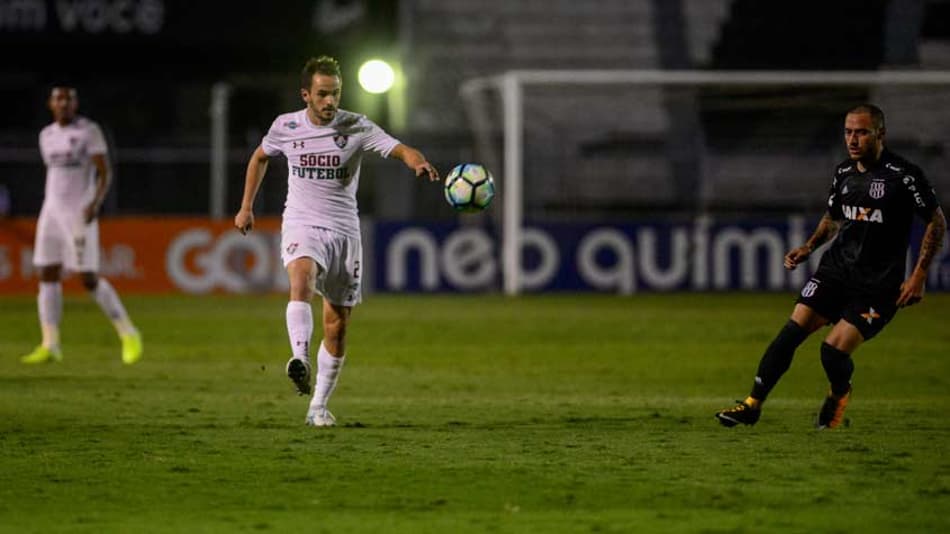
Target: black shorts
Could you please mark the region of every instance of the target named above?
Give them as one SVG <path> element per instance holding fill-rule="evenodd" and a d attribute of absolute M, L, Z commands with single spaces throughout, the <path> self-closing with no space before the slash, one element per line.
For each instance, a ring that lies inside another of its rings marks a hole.
<path fill-rule="evenodd" d="M 880 332 L 889 321 L 893 318 L 897 311 L 896 301 L 899 296 L 899 290 L 886 290 L 870 293 L 853 290 L 839 280 L 817 273 L 803 286 L 796 302 L 806 305 L 825 318 L 834 323 L 842 319 L 855 326 L 867 341 Z"/>

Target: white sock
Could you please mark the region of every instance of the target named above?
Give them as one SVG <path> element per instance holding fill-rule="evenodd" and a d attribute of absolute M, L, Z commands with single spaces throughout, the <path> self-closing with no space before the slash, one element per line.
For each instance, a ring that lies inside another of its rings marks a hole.
<path fill-rule="evenodd" d="M 42 333 L 42 346 L 49 348 L 58 348 L 60 343 L 59 325 L 62 317 L 62 286 L 60 282 L 40 282 L 37 300 L 38 306 L 38 312 Z"/>
<path fill-rule="evenodd" d="M 90 293 L 101 309 L 112 322 L 119 335 L 129 335 L 135 333 L 136 330 L 129 317 L 116 291 L 107 280 L 103 278 L 99 278 L 95 289 Z"/>
<path fill-rule="evenodd" d="M 301 301 L 289 301 L 286 310 L 286 319 L 287 327 L 293 358 L 307 360 L 309 352 L 309 346 L 313 330 L 313 322 L 312 309 L 309 302 Z"/>
<path fill-rule="evenodd" d="M 326 349 L 321 341 L 317 359 L 317 376 L 314 388 L 314 394 L 310 404 L 310 409 L 318 409 L 326 407 L 329 398 L 336 386 L 340 372 L 345 360 L 344 356 L 336 357 L 332 356 Z"/>

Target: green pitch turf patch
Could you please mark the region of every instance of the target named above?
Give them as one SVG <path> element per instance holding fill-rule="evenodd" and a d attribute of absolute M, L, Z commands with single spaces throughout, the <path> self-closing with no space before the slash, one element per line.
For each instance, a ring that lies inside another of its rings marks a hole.
<path fill-rule="evenodd" d="M 850 428 L 831 432 L 815 432 L 811 422 L 827 387 L 818 358 L 819 334 L 806 342 L 754 428 L 720 429 L 712 413 L 746 394 L 761 352 L 787 318 L 793 301 L 788 295 L 712 295 L 482 297 L 371 296 L 354 314 L 347 363 L 330 406 L 341 425 L 328 430 L 304 427 L 307 399 L 296 395 L 282 371 L 288 354 L 281 297 L 128 297 L 125 304 L 145 335 L 145 358 L 133 367 L 120 364 L 118 339 L 92 302 L 68 298 L 63 327 L 63 364 L 23 367 L 16 358 L 34 347 L 38 334 L 34 299 L 5 299 L 0 311 L 4 334 L 0 340 L 0 523 L 1 532 L 681 532 L 933 532 L 950 530 L 944 510 L 950 509 L 950 426 L 948 296 L 930 294 L 923 304 L 901 312 L 882 334 L 857 352 Z"/>

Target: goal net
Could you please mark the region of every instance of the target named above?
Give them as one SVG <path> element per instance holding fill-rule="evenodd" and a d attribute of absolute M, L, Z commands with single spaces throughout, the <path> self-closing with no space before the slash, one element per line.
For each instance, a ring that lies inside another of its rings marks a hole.
<path fill-rule="evenodd" d="M 922 166 L 939 193 L 950 191 L 950 72 L 896 71 L 858 72 L 724 71 L 510 71 L 502 75 L 465 81 L 460 91 L 476 141 L 476 155 L 497 172 L 502 209 L 496 211 L 501 227 L 503 282 L 505 293 L 515 294 L 523 290 L 522 248 L 526 224 L 549 221 L 602 221 L 657 217 L 678 220 L 799 214 L 818 217 L 823 207 L 834 164 L 845 158 L 842 133 L 844 111 L 866 101 L 883 107 L 887 118 L 887 146 Z"/>

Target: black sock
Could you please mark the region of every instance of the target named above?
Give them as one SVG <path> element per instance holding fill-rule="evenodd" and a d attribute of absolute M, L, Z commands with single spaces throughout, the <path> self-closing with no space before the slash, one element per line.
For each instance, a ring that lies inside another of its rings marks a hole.
<path fill-rule="evenodd" d="M 821 348 L 821 361 L 827 376 L 831 384 L 831 390 L 834 395 L 839 396 L 843 395 L 848 392 L 850 386 L 850 382 L 854 369 L 854 364 L 850 354 L 839 350 L 827 343 L 822 343 Z"/>
<path fill-rule="evenodd" d="M 768 347 L 761 359 L 750 396 L 760 401 L 764 401 L 772 389 L 790 366 L 796 349 L 808 337 L 809 332 L 790 319 Z"/>

